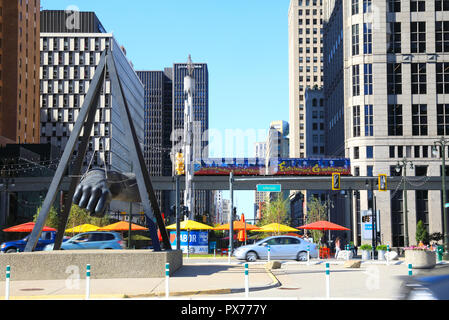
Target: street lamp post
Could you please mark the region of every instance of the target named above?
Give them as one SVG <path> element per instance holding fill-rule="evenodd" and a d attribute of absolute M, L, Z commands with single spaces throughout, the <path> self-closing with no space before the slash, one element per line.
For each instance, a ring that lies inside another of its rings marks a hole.
<path fill-rule="evenodd" d="M 438 153 L 437 146 L 440 146 L 441 150 L 442 164 L 442 197 L 443 223 L 443 232 L 444 236 L 443 239 L 444 247 L 443 260 L 449 260 L 449 224 L 446 206 L 447 199 L 446 198 L 446 167 L 445 163 L 446 157 L 445 155 L 446 147 L 449 143 L 449 140 L 445 140 L 443 136 L 439 140 L 434 142 L 434 146 L 432 151 L 435 157 Z"/>
<path fill-rule="evenodd" d="M 407 247 L 409 246 L 408 222 L 408 217 L 407 196 L 406 180 L 407 170 L 407 165 L 410 165 L 410 169 L 414 169 L 414 167 L 413 163 L 405 158 L 402 161 L 397 163 L 395 170 L 399 173 L 402 168 L 403 184 L 403 190 L 404 194 L 403 199 L 404 221 L 404 246 Z"/>

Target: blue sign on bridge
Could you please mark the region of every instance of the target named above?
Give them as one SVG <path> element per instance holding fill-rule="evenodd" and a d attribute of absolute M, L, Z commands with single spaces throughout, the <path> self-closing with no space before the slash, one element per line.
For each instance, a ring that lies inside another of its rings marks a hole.
<path fill-rule="evenodd" d="M 257 185 L 257 192 L 276 192 L 280 193 L 282 191 L 281 189 L 281 185 Z"/>

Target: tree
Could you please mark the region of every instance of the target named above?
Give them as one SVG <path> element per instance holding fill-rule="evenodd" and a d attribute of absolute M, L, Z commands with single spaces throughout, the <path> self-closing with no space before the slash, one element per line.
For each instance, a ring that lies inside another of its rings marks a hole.
<path fill-rule="evenodd" d="M 420 220 L 417 224 L 416 231 L 416 240 L 418 244 L 422 242 L 424 244 L 429 244 L 429 235 L 423 221 Z"/>
<path fill-rule="evenodd" d="M 283 198 L 282 194 L 278 194 L 278 195 L 275 199 L 271 200 L 267 203 L 265 205 L 262 209 L 262 218 L 258 225 L 261 226 L 273 223 L 285 224 L 289 224 L 288 210 L 288 206 L 289 200 Z"/>
<path fill-rule="evenodd" d="M 87 210 L 83 209 L 76 205 L 72 205 L 72 206 L 67 224 L 67 228 L 69 228 L 84 224 L 91 224 L 96 226 L 101 227 L 108 225 L 111 221 L 105 216 L 101 218 L 97 217 L 92 217 Z M 54 228 L 58 228 L 59 217 L 58 216 L 58 212 L 53 206 L 50 210 L 49 214 L 45 223 L 46 226 Z M 34 222 L 36 222 L 38 217 L 41 210 L 41 207 L 39 207 L 34 217 Z"/>
<path fill-rule="evenodd" d="M 307 203 L 307 212 L 305 220 L 305 224 L 309 224 L 311 223 L 328 219 L 327 211 L 330 204 L 325 202 L 321 202 L 317 197 L 311 197 Z M 317 241 L 323 237 L 323 231 L 317 230 L 310 230 L 313 239 Z"/>

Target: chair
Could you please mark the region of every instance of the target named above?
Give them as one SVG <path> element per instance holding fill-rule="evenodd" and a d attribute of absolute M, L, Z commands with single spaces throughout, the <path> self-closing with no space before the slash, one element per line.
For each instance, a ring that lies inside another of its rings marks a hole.
<path fill-rule="evenodd" d="M 319 252 L 320 258 L 325 259 L 329 259 L 330 257 L 330 248 L 320 247 Z"/>

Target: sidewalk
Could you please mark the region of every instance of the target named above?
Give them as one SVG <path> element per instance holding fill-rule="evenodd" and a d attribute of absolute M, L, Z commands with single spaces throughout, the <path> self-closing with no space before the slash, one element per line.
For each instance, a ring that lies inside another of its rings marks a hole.
<path fill-rule="evenodd" d="M 185 263 L 183 267 L 170 277 L 169 282 L 170 297 L 176 296 L 181 297 L 200 295 L 225 294 L 241 292 L 244 297 L 244 265 L 235 261 L 228 265 L 227 260 L 219 261 L 212 263 L 205 263 L 201 262 L 191 263 Z M 71 275 L 65 280 L 25 281 L 14 281 L 14 275 L 12 269 L 10 285 L 10 300 L 80 300 L 85 299 L 86 289 L 86 282 L 83 274 L 79 277 Z M 125 279 L 96 279 L 92 273 L 90 283 L 90 299 L 112 299 L 135 298 L 165 297 L 165 278 Z M 265 269 L 264 264 L 249 265 L 249 282 L 251 291 L 263 290 L 276 287 L 280 284 L 270 271 Z M 0 285 L 0 299 L 5 299 L 5 282 L 3 276 Z"/>

